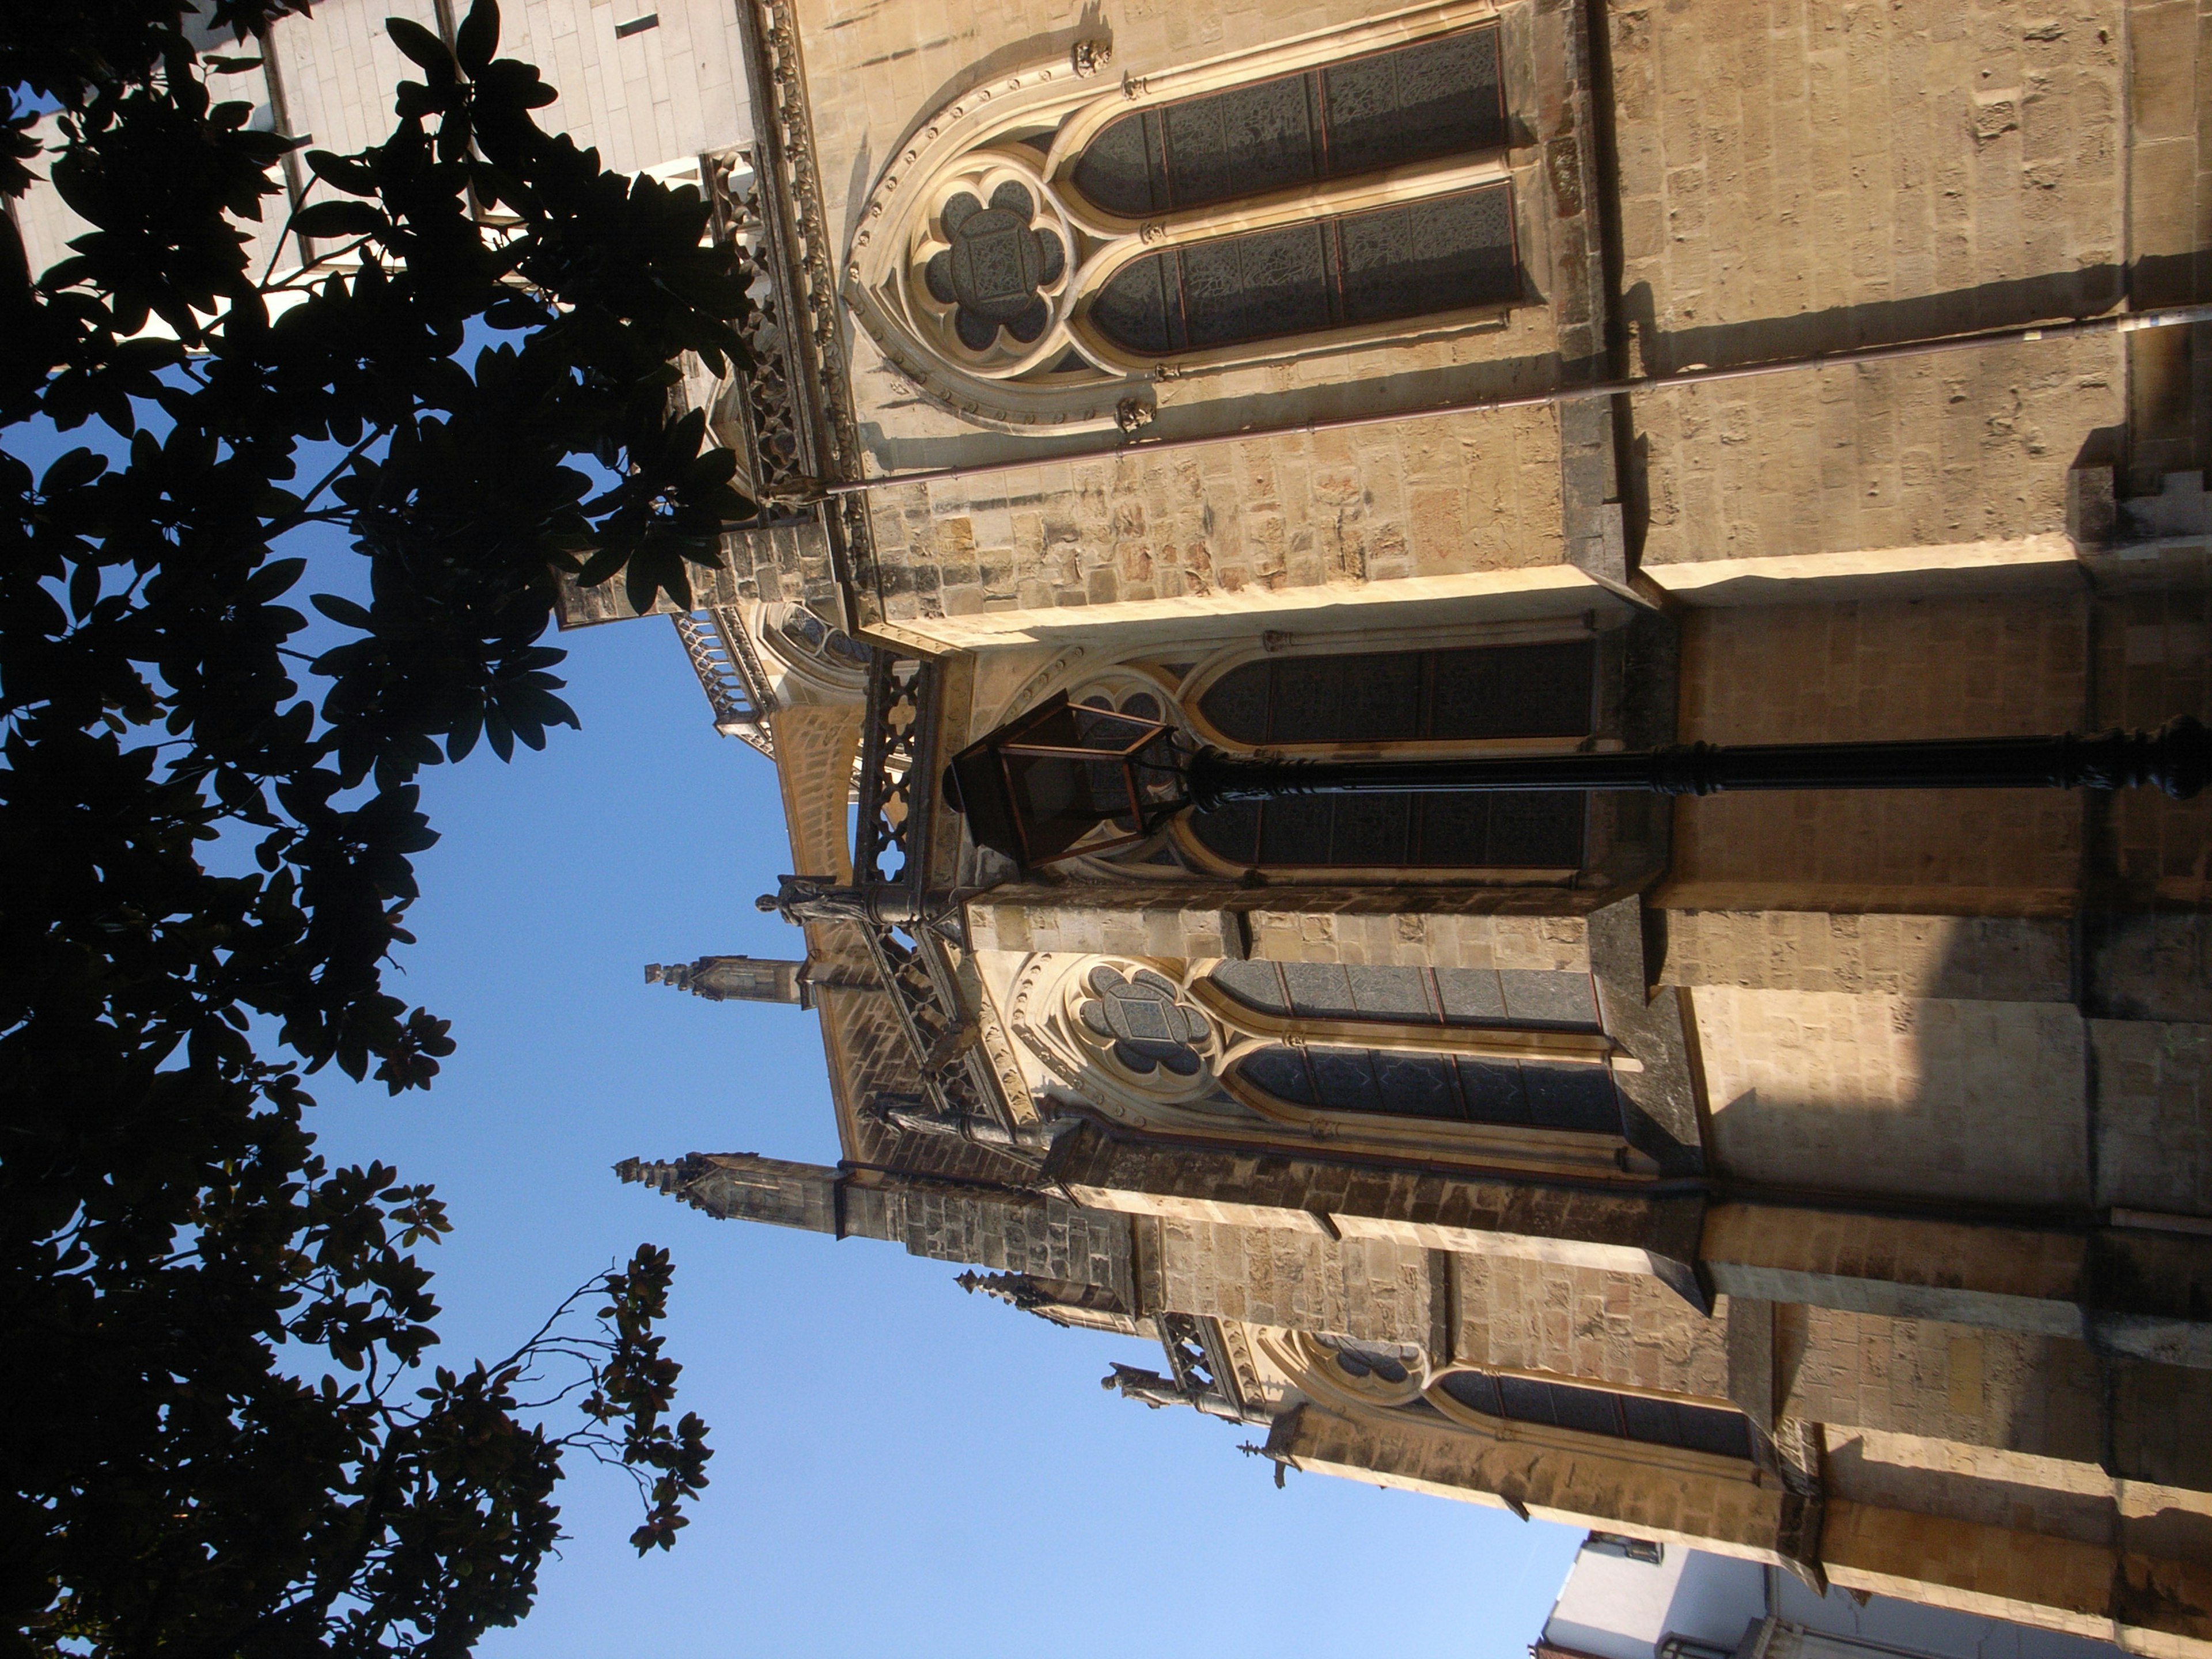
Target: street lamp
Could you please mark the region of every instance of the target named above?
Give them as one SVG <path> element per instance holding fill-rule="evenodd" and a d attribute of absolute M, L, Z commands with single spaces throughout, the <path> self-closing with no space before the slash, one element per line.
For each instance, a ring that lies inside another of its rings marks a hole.
<path fill-rule="evenodd" d="M 1751 790 L 2157 787 L 2178 799 L 2195 796 L 2212 776 L 2212 733 L 2193 717 L 2178 716 L 2154 732 L 2114 731 L 2098 735 L 1737 745 L 1677 744 L 1647 751 L 1413 759 L 1316 760 L 1247 757 L 1181 745 L 1172 726 L 1068 702 L 1063 693 L 968 746 L 945 771 L 945 799 L 966 818 L 973 841 L 1007 856 L 1024 872 L 1072 855 L 1109 850 L 1142 838 L 1181 811 L 1309 794 L 1620 790 L 1680 795 Z M 1085 839 L 1109 823 L 1120 833 L 1100 840 Z"/>

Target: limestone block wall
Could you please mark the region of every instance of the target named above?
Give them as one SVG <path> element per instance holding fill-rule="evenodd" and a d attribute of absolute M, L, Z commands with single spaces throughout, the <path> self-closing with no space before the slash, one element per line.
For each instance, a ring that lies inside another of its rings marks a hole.
<path fill-rule="evenodd" d="M 2096 1544 L 2109 1542 L 2119 1522 L 2112 1478 L 2097 1466 L 1875 1428 L 1829 1429 L 1822 1473 L 1828 1490 L 1836 1498 Z"/>
<path fill-rule="evenodd" d="M 1683 625 L 1680 732 L 1683 738 L 1728 743 L 2021 735 L 2081 729 L 2087 712 L 2086 612 L 2074 593 L 1724 608 L 1690 612 Z M 2063 791 L 1914 791 L 1747 793 L 1677 803 L 1674 866 L 1658 902 L 1674 907 L 2059 914 L 2069 908 L 2081 877 L 2083 799 Z"/>
<path fill-rule="evenodd" d="M 1452 1358 L 1486 1368 L 1536 1371 L 1673 1394 L 1728 1399 L 1727 1304 L 1706 1317 L 1650 1277 L 1509 1258 L 1458 1254 L 1451 1259 L 1456 1309 Z"/>
<path fill-rule="evenodd" d="M 1761 1559 L 1778 1560 L 1788 1498 L 1775 1481 L 1756 1484 L 1738 1475 L 1689 1466 L 1689 1460 L 1625 1443 L 1568 1450 L 1528 1440 L 1498 1441 L 1406 1413 L 1344 1414 L 1310 1403 L 1295 1417 L 1279 1419 L 1267 1449 L 1288 1455 L 1297 1467 L 1468 1501 L 1510 1502 L 1551 1520 L 1606 1528 Z"/>
<path fill-rule="evenodd" d="M 2120 296 L 2124 195 L 2117 139 L 2122 88 L 2121 0 L 1914 0 L 1887 6 L 1777 7 L 1761 0 L 1728 0 L 1681 9 L 1627 3 L 1608 12 L 1620 155 L 1626 312 L 1643 364 L 1654 370 L 1757 360 L 2101 310 Z M 2091 432 L 2124 418 L 2124 379 L 2112 343 L 2039 344 L 1638 399 L 1634 419 L 1648 444 L 1646 566 L 1725 558 L 1979 542 L 2063 528 L 2063 474 Z"/>
<path fill-rule="evenodd" d="M 1380 1239 L 1329 1240 L 1316 1233 L 1231 1224 L 1185 1217 L 1169 1217 L 1158 1222 L 1158 1260 L 1156 1296 L 1161 1308 L 1287 1328 L 1376 1340 L 1430 1345 L 1433 1341 L 1430 1252 Z"/>
<path fill-rule="evenodd" d="M 1784 1306 L 1777 1319 L 1777 1362 L 1789 1413 L 1846 1430 L 1869 1429 L 2002 1449 L 2096 1468 L 2105 1449 L 2104 1382 L 2094 1358 L 2084 1344 L 2059 1338 L 1824 1309 Z"/>
<path fill-rule="evenodd" d="M 1126 887 L 1006 887 L 979 896 L 968 905 L 970 937 L 977 951 L 1098 952 L 1187 959 L 1224 958 L 1569 971 L 1589 968 L 1587 926 L 1583 914 L 1555 914 L 1595 908 L 1590 896 L 1539 891 L 1420 890 L 1417 896 L 1387 889 L 1301 888 L 1275 896 L 1261 890 L 1162 883 Z"/>
<path fill-rule="evenodd" d="M 2063 1001 L 2071 998 L 2071 942 L 2067 922 L 2046 918 L 1987 918 L 1786 911 L 1685 910 L 1665 915 L 1665 955 L 1657 976 L 1664 983 L 1982 1000 Z"/>
<path fill-rule="evenodd" d="M 2212 1024 L 2094 1020 L 2087 1026 L 2094 1065 L 2097 1142 L 2097 1201 L 2101 1204 L 2197 1217 L 2212 1217 L 2212 1146 L 2206 1133 L 2212 1121 Z"/>
<path fill-rule="evenodd" d="M 884 617 L 894 621 L 1179 599 L 1255 599 L 1273 592 L 1552 564 L 1561 559 L 1559 439 L 1555 417 L 1541 410 L 1346 433 L 1300 434 L 1183 453 L 1041 465 L 994 477 L 884 489 L 871 494 L 872 521 Z M 1330 374 L 1353 372 L 1338 361 Z"/>
<path fill-rule="evenodd" d="M 1709 1152 L 1735 1179 L 1802 1189 L 1889 1194 L 2014 1203 L 2083 1204 L 2090 1200 L 2082 1021 L 2069 1006 L 1707 987 L 1692 996 L 1711 1121 Z"/>

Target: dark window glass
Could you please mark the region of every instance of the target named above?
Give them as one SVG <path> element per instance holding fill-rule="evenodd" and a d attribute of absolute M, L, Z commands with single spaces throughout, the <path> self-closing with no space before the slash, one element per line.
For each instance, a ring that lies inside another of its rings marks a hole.
<path fill-rule="evenodd" d="M 1200 712 L 1229 740 L 1249 746 L 1586 736 L 1589 732 L 1595 660 L 1594 643 L 1580 641 L 1426 651 L 1262 658 L 1240 665 L 1212 682 L 1200 700 Z"/>
<path fill-rule="evenodd" d="M 1224 348 L 1349 325 L 1389 321 L 1510 301 L 1518 295 L 1510 186 L 1498 185 L 1362 213 L 1193 243 L 1133 259 L 1106 283 L 1091 303 L 1089 319 L 1105 337 L 1133 353 L 1157 355 Z"/>
<path fill-rule="evenodd" d="M 1676 1447 L 1749 1461 L 1753 1455 L 1747 1420 L 1734 1411 L 1515 1376 L 1494 1376 L 1479 1372 L 1454 1372 L 1443 1378 L 1438 1385 L 1452 1400 L 1479 1413 L 1656 1444 Z"/>
<path fill-rule="evenodd" d="M 1621 1127 L 1618 1097 L 1608 1071 L 1602 1066 L 1483 1059 L 1340 1047 L 1280 1045 L 1258 1049 L 1238 1062 L 1238 1073 L 1245 1080 L 1285 1103 L 1332 1111 L 1432 1118 L 1500 1126 L 1617 1134 Z"/>
<path fill-rule="evenodd" d="M 1209 975 L 1212 983 L 1246 1006 L 1265 1012 L 1314 1019 L 1346 1019 L 1408 1024 L 1599 1030 L 1601 1021 L 1588 973 L 1426 968 L 1412 966 L 1248 961 L 1222 963 Z"/>
<path fill-rule="evenodd" d="M 1240 665 L 1215 681 L 1199 701 L 1204 716 L 1231 741 L 1252 747 L 1586 736 L 1589 731 L 1595 647 L 1589 640 L 1537 645 L 1264 659 Z M 1579 793 L 1536 792 L 1529 793 L 1297 798 L 1194 816 L 1193 829 L 1203 844 L 1231 863 L 1277 866 L 1574 868 L 1582 861 L 1586 801 Z"/>
<path fill-rule="evenodd" d="M 1091 200 L 1109 212 L 1132 218 L 1396 167 L 1442 155 L 1499 149 L 1507 138 L 1497 28 L 1488 26 L 1418 43 L 1304 73 L 1236 88 L 1125 116 L 1093 137 L 1073 170 L 1073 182 Z"/>
<path fill-rule="evenodd" d="M 1577 791 L 1540 793 L 1297 798 L 1192 815 L 1191 829 L 1202 845 L 1229 863 L 1248 866 L 1574 869 L 1582 863 L 1586 797 Z"/>

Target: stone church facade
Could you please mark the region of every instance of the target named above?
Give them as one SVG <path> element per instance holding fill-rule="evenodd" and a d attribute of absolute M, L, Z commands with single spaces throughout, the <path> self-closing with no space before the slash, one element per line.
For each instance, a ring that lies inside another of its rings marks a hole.
<path fill-rule="evenodd" d="M 1171 723 L 1194 743 L 1280 756 L 1536 753 L 1712 743 L 2025 734 L 2206 718 L 2212 326 L 2070 330 L 2212 299 L 2212 16 L 2203 0 L 1271 0 L 1235 6 L 981 0 L 957 10 L 862 0 L 538 0 L 509 15 L 508 43 L 574 93 L 556 115 L 623 166 L 699 184 L 760 270 L 751 372 L 684 382 L 767 507 L 678 627 L 721 728 L 771 759 L 787 810 L 803 960 L 709 959 L 649 975 L 703 996 L 797 1002 L 820 1018 L 844 1158 L 834 1167 L 700 1152 L 622 1171 L 714 1214 L 897 1243 L 1048 1320 L 1157 1339 L 1161 1366 L 1108 1379 L 1135 1399 L 1243 1420 L 1272 1460 L 1773 1564 L 1805 1578 L 2102 1637 L 2147 1655 L 2212 1655 L 2212 802 L 2051 791 L 1315 799 L 1206 813 L 1018 877 L 969 843 L 936 781 L 963 744 L 1054 695 Z M 377 137 L 384 10 L 451 29 L 442 0 L 331 3 L 276 32 L 265 118 L 337 149 Z M 567 596 L 567 625 L 627 614 L 605 588 Z"/>
<path fill-rule="evenodd" d="M 834 1168 L 702 1152 L 622 1171 L 714 1214 L 875 1239 L 986 1271 L 964 1281 L 1059 1323 L 1157 1337 L 1164 1363 L 1108 1379 L 1133 1398 L 1243 1420 L 1277 1462 L 1760 1559 L 1827 1583 L 2110 1638 L 2142 1653 L 2212 1654 L 2212 1020 L 2207 805 L 2136 791 L 1316 799 L 1213 811 L 1020 875 L 969 842 L 937 780 L 956 750 L 1057 693 L 1255 754 L 1439 755 L 2091 730 L 2205 714 L 2211 330 L 2033 330 L 2206 298 L 2208 19 L 2188 0 L 1873 6 L 1579 0 L 1089 8 L 1010 0 L 940 14 L 857 0 L 755 0 L 741 8 L 757 135 L 718 163 L 724 219 L 761 264 L 760 368 L 737 386 L 694 385 L 771 509 L 680 627 L 723 728 L 773 755 L 787 811 L 806 995 L 821 1018 L 845 1160 Z M 2000 337 L 1823 365 L 1804 359 L 1991 331 Z M 572 595 L 572 623 L 623 614 L 605 592 Z"/>

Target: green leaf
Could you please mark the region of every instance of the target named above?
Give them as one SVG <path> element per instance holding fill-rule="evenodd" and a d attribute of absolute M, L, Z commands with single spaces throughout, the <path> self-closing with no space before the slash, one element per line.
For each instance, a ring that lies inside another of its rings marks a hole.
<path fill-rule="evenodd" d="M 40 494 L 48 497 L 75 489 L 96 479 L 107 470 L 108 461 L 88 448 L 80 447 L 67 453 L 52 465 L 42 477 L 39 487 Z"/>
<path fill-rule="evenodd" d="M 344 625 L 365 630 L 372 629 L 374 624 L 371 612 L 356 601 L 334 594 L 317 594 L 311 596 L 310 603 L 326 617 Z"/>
<path fill-rule="evenodd" d="M 375 195 L 378 187 L 375 171 L 358 158 L 339 155 L 327 150 L 315 149 L 307 151 L 304 159 L 315 175 L 341 190 L 356 196 Z"/>
<path fill-rule="evenodd" d="M 409 19 L 394 16 L 386 19 L 386 32 L 403 54 L 434 76 L 449 81 L 454 76 L 456 67 L 452 55 L 439 37 Z"/>
<path fill-rule="evenodd" d="M 479 75 L 489 64 L 499 43 L 500 21 L 495 0 L 476 0 L 456 33 L 455 54 L 463 68 L 472 76 Z"/>
<path fill-rule="evenodd" d="M 333 238 L 374 234 L 389 229 L 391 222 L 379 210 L 362 202 L 331 200 L 313 204 L 301 210 L 293 219 L 294 228 L 300 234 L 312 237 Z"/>

